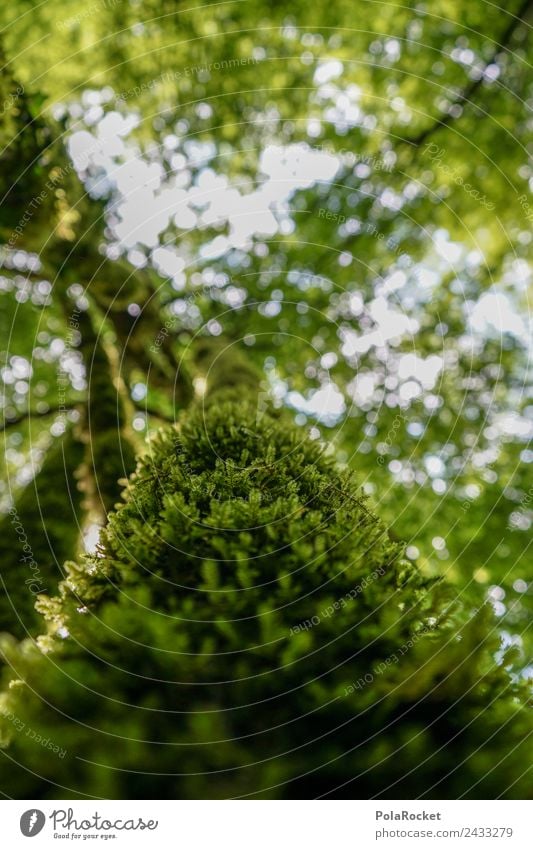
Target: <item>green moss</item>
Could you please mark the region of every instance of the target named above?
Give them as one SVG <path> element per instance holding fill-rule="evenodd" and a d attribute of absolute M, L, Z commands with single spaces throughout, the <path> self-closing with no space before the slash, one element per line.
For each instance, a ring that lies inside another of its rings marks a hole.
<path fill-rule="evenodd" d="M 367 506 L 353 480 L 285 418 L 267 413 L 258 419 L 255 405 L 227 400 L 219 392 L 206 409 L 197 409 L 153 443 L 128 485 L 125 504 L 110 517 L 98 554 L 71 565 L 59 597 L 42 604 L 50 629 L 38 647 L 5 645 L 5 653 L 19 681 L 2 695 L 3 735 L 10 742 L 0 763 L 0 790 L 28 798 L 93 796 L 123 798 L 312 797 L 321 795 L 395 798 L 524 795 L 522 738 L 527 730 L 519 690 L 493 656 L 498 646 L 489 609 L 472 614 L 453 603 L 443 584 L 431 584 L 402 555 L 402 549 Z M 29 727 L 60 750 L 56 753 L 24 732 Z"/>

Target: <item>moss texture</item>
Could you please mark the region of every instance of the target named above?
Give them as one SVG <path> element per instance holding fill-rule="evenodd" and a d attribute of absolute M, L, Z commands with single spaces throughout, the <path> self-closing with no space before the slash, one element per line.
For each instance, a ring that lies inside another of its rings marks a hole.
<path fill-rule="evenodd" d="M 499 646 L 490 609 L 463 610 L 443 584 L 428 583 L 368 507 L 353 479 L 337 469 L 322 447 L 280 415 L 268 411 L 258 416 L 256 404 L 235 400 L 234 389 L 191 411 L 155 441 L 128 484 L 123 506 L 111 515 L 97 554 L 70 565 L 58 597 L 40 603 L 49 631 L 36 645 L 3 644 L 15 680 L 0 699 L 4 748 L 0 765 L 0 790 L 18 797 L 190 798 L 269 797 L 453 798 L 525 797 L 523 740 L 528 728 L 520 690 L 494 656 Z"/>

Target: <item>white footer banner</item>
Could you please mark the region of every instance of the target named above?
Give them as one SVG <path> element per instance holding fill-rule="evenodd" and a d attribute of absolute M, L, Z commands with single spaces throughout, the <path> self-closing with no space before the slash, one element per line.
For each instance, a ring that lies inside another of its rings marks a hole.
<path fill-rule="evenodd" d="M 173 801 L 169 800 L 127 801 L 0 801 L 0 825 L 1 845 L 7 849 L 24 846 L 34 849 L 73 844 L 123 848 L 152 847 L 156 849 L 312 849 L 355 849 L 405 847 L 409 849 L 475 847 L 494 847 L 498 849 L 533 849 L 533 835 L 530 803 L 523 801 L 384 801 Z"/>

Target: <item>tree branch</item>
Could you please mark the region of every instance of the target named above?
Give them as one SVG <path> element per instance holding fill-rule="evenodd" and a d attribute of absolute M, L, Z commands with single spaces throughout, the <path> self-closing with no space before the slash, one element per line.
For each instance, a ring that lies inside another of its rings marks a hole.
<path fill-rule="evenodd" d="M 137 411 L 142 413 L 148 416 L 152 416 L 159 419 L 164 422 L 171 424 L 175 424 L 176 419 L 173 417 L 167 415 L 159 410 L 156 410 L 155 408 L 144 405 L 136 404 L 134 401 L 134 406 Z"/>
<path fill-rule="evenodd" d="M 495 62 L 499 54 L 508 47 L 517 29 L 523 22 L 533 7 L 533 0 L 523 0 L 521 7 L 514 16 L 501 36 L 498 45 L 485 65 L 478 79 L 472 80 L 469 83 L 450 105 L 447 114 L 413 138 L 402 139 L 402 143 L 415 147 L 419 147 L 432 135 L 439 130 L 444 128 L 459 116 L 454 116 L 454 106 L 462 107 L 471 102 L 473 97 L 482 84 L 488 67 Z"/>
<path fill-rule="evenodd" d="M 66 408 L 61 405 L 54 405 L 44 412 L 40 412 L 29 410 L 25 411 L 14 418 L 5 419 L 0 425 L 0 433 L 11 427 L 18 425 L 27 419 L 31 419 L 32 417 L 41 418 L 60 412 L 66 413 L 71 411 L 73 407 Z"/>

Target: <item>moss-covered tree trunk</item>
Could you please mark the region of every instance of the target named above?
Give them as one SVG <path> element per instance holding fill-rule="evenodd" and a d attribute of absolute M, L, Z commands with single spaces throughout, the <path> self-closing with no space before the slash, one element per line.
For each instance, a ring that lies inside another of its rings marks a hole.
<path fill-rule="evenodd" d="M 48 452 L 38 473 L 22 492 L 0 524 L 0 632 L 7 631 L 21 639 L 31 633 L 35 634 L 42 630 L 42 618 L 35 609 L 35 602 L 40 594 L 54 594 L 60 581 L 65 577 L 63 562 L 76 550 L 80 534 L 81 500 L 77 486 L 76 473 L 83 456 L 83 446 L 73 433 L 71 427 L 64 439 L 58 441 Z"/>
<path fill-rule="evenodd" d="M 528 727 L 519 689 L 495 655 L 499 643 L 489 609 L 464 611 L 443 584 L 430 584 L 402 554 L 402 548 L 370 510 L 351 476 L 340 472 L 320 444 L 311 440 L 284 415 L 258 406 L 254 375 L 244 360 L 209 353 L 204 360 L 209 392 L 152 444 L 127 485 L 124 504 L 110 517 L 97 554 L 70 564 L 58 597 L 41 602 L 48 629 L 37 646 L 4 641 L 5 656 L 11 667 L 1 701 L 3 740 L 0 791 L 19 797 L 211 798 L 228 797 L 466 797 L 525 796 L 523 748 Z"/>

